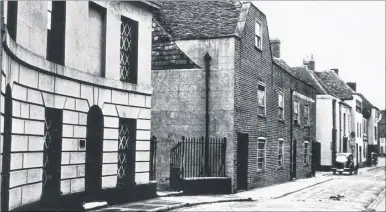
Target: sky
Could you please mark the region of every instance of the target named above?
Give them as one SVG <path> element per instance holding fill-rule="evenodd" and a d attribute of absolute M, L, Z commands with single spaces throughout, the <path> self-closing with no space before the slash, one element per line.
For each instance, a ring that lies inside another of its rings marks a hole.
<path fill-rule="evenodd" d="M 326 70 L 334 68 L 339 68 L 339 75 L 345 82 L 357 82 L 357 92 L 361 93 L 374 105 L 381 109 L 385 109 L 385 92 L 386 88 L 385 81 L 385 1 L 254 1 L 253 3 L 267 16 L 270 38 L 277 38 L 281 40 L 281 58 L 285 60 L 290 66 L 297 66 L 302 65 L 302 61 L 313 54 L 316 66 L 316 70 Z"/>

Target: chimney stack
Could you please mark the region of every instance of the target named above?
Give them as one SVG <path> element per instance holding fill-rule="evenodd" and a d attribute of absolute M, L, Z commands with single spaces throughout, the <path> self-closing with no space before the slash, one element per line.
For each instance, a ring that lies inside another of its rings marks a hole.
<path fill-rule="evenodd" d="M 356 83 L 354 82 L 347 82 L 346 84 L 353 90 L 356 92 Z"/>
<path fill-rule="evenodd" d="M 314 72 L 315 68 L 315 61 L 313 59 L 313 55 L 311 55 L 311 59 L 307 61 L 305 60 L 303 60 L 303 63 L 305 66 L 306 64 L 309 70 L 313 70 Z"/>
<path fill-rule="evenodd" d="M 273 57 L 280 58 L 280 45 L 281 43 L 279 39 L 271 39 L 270 42 L 271 49 L 272 55 Z"/>
<path fill-rule="evenodd" d="M 332 70 L 337 74 L 335 75 L 339 75 L 339 69 L 330 69 Z"/>

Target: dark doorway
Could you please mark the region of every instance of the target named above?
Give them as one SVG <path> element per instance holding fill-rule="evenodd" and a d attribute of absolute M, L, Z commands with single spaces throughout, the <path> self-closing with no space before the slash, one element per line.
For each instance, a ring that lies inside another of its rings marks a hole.
<path fill-rule="evenodd" d="M 3 145 L 2 165 L 1 186 L 1 211 L 8 211 L 9 201 L 9 193 L 10 159 L 11 147 L 12 117 L 12 97 L 11 88 L 8 83 L 6 90 L 4 101 L 5 108 L 4 109 L 4 126 L 2 126 L 4 130 Z"/>
<path fill-rule="evenodd" d="M 314 168 L 313 172 L 318 171 L 320 170 L 321 156 L 321 143 L 320 143 L 316 141 L 314 141 L 312 147 L 312 161 Z"/>
<path fill-rule="evenodd" d="M 343 137 L 343 152 L 345 152 L 345 154 L 348 150 L 348 137 Z"/>
<path fill-rule="evenodd" d="M 43 169 L 43 181 L 42 202 L 46 204 L 49 207 L 55 207 L 56 204 L 59 203 L 60 195 L 61 166 L 62 135 L 62 120 L 63 114 L 62 110 L 53 108 L 45 108 L 45 117 L 44 146 Z"/>
<path fill-rule="evenodd" d="M 86 148 L 86 153 L 85 176 L 85 188 L 87 197 L 89 201 L 97 197 L 101 190 L 102 178 L 102 167 L 103 145 L 103 134 L 104 122 L 103 115 L 101 110 L 98 106 L 94 105 L 90 109 L 87 115 L 87 125 Z"/>
<path fill-rule="evenodd" d="M 248 134 L 239 132 L 238 134 L 237 132 L 237 190 L 246 190 L 247 188 L 247 182 L 248 162 L 248 147 L 249 139 Z"/>
<path fill-rule="evenodd" d="M 291 164 L 292 164 L 291 167 L 291 173 L 290 171 L 291 180 L 294 179 L 296 179 L 296 175 L 297 157 L 296 158 L 297 152 L 297 141 L 295 138 L 292 142 L 292 149 Z"/>
<path fill-rule="evenodd" d="M 117 186 L 123 188 L 132 188 L 135 184 L 135 153 L 136 145 L 135 147 L 136 141 L 136 119 L 119 118 L 119 130 L 118 153 L 118 179 Z"/>

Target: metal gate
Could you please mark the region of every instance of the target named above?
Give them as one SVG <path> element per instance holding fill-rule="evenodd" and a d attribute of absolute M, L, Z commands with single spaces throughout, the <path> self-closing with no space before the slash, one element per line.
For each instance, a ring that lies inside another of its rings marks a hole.
<path fill-rule="evenodd" d="M 205 173 L 205 162 L 204 158 L 205 152 L 205 137 L 197 138 L 193 137 L 189 138 L 182 137 L 182 141 L 180 141 L 171 149 L 170 154 L 170 188 L 178 190 L 180 189 L 180 183 L 181 179 L 185 178 L 196 177 L 225 177 L 225 165 L 226 143 L 226 138 L 210 138 L 208 142 L 209 142 L 208 150 L 209 159 L 207 164 L 209 172 Z"/>

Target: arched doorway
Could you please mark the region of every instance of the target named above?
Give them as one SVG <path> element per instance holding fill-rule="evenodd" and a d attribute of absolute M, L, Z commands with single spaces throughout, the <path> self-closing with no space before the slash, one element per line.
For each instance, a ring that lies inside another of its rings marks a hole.
<path fill-rule="evenodd" d="M 89 201 L 96 199 L 101 190 L 102 178 L 102 166 L 103 144 L 103 132 L 104 124 L 103 115 L 101 110 L 98 106 L 94 105 L 90 109 L 88 113 L 87 120 L 87 129 L 86 148 L 85 183 L 86 194 Z"/>
<path fill-rule="evenodd" d="M 4 130 L 3 143 L 2 167 L 1 183 L 1 211 L 8 211 L 9 203 L 9 189 L 10 165 L 11 141 L 12 135 L 11 137 L 12 127 L 12 98 L 11 85 L 7 84 L 4 102 L 4 126 L 2 126 Z"/>

